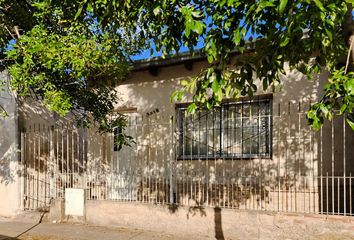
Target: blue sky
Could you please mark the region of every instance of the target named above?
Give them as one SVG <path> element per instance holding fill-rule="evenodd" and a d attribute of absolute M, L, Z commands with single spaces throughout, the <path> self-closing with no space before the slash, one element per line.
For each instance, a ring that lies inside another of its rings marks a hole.
<path fill-rule="evenodd" d="M 149 54 L 151 54 L 150 49 L 144 51 L 140 54 L 132 56 L 131 57 L 132 60 L 137 60 L 148 59 L 148 58 L 161 56 L 163 54 L 160 52 L 154 52 L 152 56 Z M 186 47 L 182 46 L 179 52 L 187 52 L 190 50 Z M 203 44 L 201 40 L 194 49 L 199 49 L 201 48 Z M 153 49 L 155 47 L 153 43 L 152 45 Z"/>

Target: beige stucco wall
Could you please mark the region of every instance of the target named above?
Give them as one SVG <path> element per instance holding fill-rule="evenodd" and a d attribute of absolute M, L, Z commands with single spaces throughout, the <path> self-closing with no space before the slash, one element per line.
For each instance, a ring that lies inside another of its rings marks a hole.
<path fill-rule="evenodd" d="M 87 139 L 87 175 L 88 181 L 106 182 L 105 173 L 110 173 L 112 169 L 120 176 L 116 179 L 109 179 L 114 183 L 119 183 L 122 189 L 133 184 L 131 177 L 135 174 L 169 180 L 171 174 L 170 167 L 186 181 L 207 184 L 213 184 L 225 181 L 236 182 L 240 179 L 256 185 L 261 178 L 263 182 L 259 184 L 261 189 L 266 182 L 273 189 L 277 189 L 277 184 L 288 191 L 283 199 L 272 190 L 266 200 L 263 196 L 253 196 L 248 199 L 244 206 L 251 206 L 259 197 L 263 202 L 259 208 L 293 210 L 293 205 L 300 211 L 318 212 L 318 202 L 319 192 L 317 175 L 329 173 L 335 175 L 348 174 L 354 170 L 354 150 L 351 146 L 354 141 L 354 135 L 347 125 L 344 141 L 342 136 L 344 131 L 342 118 L 336 118 L 333 123 L 333 129 L 335 129 L 334 140 L 332 140 L 332 126 L 327 123 L 321 132 L 313 132 L 308 125 L 306 114 L 310 104 L 318 100 L 321 95 L 324 84 L 327 80 L 326 72 L 310 81 L 300 73 L 287 70 L 286 75 L 281 76 L 283 84 L 273 93 L 269 91 L 273 96 L 272 105 L 273 122 L 272 141 L 272 157 L 263 159 L 241 159 L 225 160 L 221 159 L 176 161 L 176 116 L 175 103 L 170 103 L 170 94 L 177 89 L 181 80 L 196 75 L 208 63 L 201 61 L 195 61 L 190 71 L 182 64 L 159 67 L 156 75 L 152 75 L 148 70 L 132 72 L 128 79 L 117 86 L 119 103 L 116 107 L 117 110 L 129 110 L 132 117 L 127 128 L 127 133 L 133 136 L 136 142 L 132 147 L 126 147 L 121 151 L 113 152 L 112 134 L 99 135 L 94 127 L 88 130 Z M 29 128 L 52 125 L 59 122 L 59 118 L 47 111 L 37 102 L 33 101 L 22 105 L 20 127 Z M 199 200 L 181 193 L 176 196 L 180 202 L 193 205 Z M 94 193 L 104 198 L 111 198 L 105 193 Z M 293 203 L 296 198 L 305 200 L 301 203 Z M 191 101 L 190 95 L 183 102 Z M 257 82 L 258 88 L 261 89 L 261 83 Z M 261 95 L 265 93 L 260 90 L 257 94 Z M 248 176 L 255 177 L 249 181 Z M 136 183 L 143 180 L 135 179 Z M 292 193 L 295 188 L 298 192 Z"/>
<path fill-rule="evenodd" d="M 259 164 L 266 168 L 271 172 L 280 170 L 281 174 L 297 174 L 300 170 L 302 175 L 318 175 L 319 157 L 319 134 L 312 131 L 308 125 L 306 117 L 306 113 L 311 103 L 317 101 L 322 91 L 323 84 L 328 76 L 324 73 L 312 81 L 307 80 L 301 73 L 288 71 L 286 75 L 282 76 L 283 84 L 278 91 L 273 93 L 273 158 L 265 160 L 261 163 L 259 159 L 244 162 L 245 165 L 251 165 L 254 170 L 254 164 Z M 121 102 L 117 109 L 125 108 L 132 109 L 136 108 L 136 115 L 142 117 L 145 122 L 168 124 L 172 116 L 176 120 L 175 111 L 175 103 L 170 103 L 170 96 L 173 91 L 177 89 L 180 80 L 196 75 L 200 69 L 206 66 L 204 62 L 197 62 L 193 64 L 193 71 L 186 70 L 183 64 L 158 68 L 158 76 L 153 76 L 147 71 L 133 72 L 128 80 L 119 85 L 117 88 Z M 97 144 L 97 138 L 91 139 L 94 144 L 90 147 L 92 156 L 99 156 L 101 151 L 106 151 Z M 159 131 L 165 131 L 164 137 L 163 141 L 169 141 L 170 133 L 168 127 L 164 128 L 160 128 Z M 340 153 L 340 142 L 335 141 L 335 151 Z M 347 129 L 347 144 L 351 141 L 349 129 Z M 159 111 L 149 116 L 147 114 L 157 109 Z M 350 148 L 347 148 L 347 154 L 350 159 Z M 191 97 L 186 97 L 185 102 L 191 101 Z M 261 90 L 261 83 L 258 80 L 257 84 Z M 257 94 L 265 94 L 260 90 Z M 238 161 L 238 165 L 242 165 L 242 161 Z M 146 139 L 143 135 L 138 137 Z M 329 146 L 324 146 L 328 150 Z M 347 163 L 347 168 L 351 167 Z M 327 131 L 326 127 L 323 131 Z M 337 154 L 337 158 L 341 158 Z"/>
<path fill-rule="evenodd" d="M 18 151 L 17 153 L 18 143 L 17 118 L 17 105 L 13 95 L 6 87 L 5 90 L 0 93 L 0 104 L 4 107 L 8 114 L 8 117 L 4 118 L 0 118 L 0 197 L 0 215 L 5 216 L 10 216 L 15 214 L 20 209 L 20 190 L 19 192 L 20 179 L 18 173 L 19 168 L 18 161 Z M 8 80 L 8 76 L 6 72 L 0 73 L 0 78 Z"/>
<path fill-rule="evenodd" d="M 136 140 L 136 144 L 119 152 L 113 152 L 112 136 L 99 136 L 91 129 L 88 145 L 89 154 L 88 163 L 94 174 L 101 174 L 112 169 L 118 170 L 124 176 L 120 187 L 128 186 L 129 176 L 139 173 L 149 179 L 157 178 L 165 181 L 171 174 L 169 170 L 171 165 L 178 176 L 173 176 L 178 188 L 176 196 L 178 202 L 188 205 L 201 204 L 215 204 L 223 193 L 218 190 L 211 190 L 211 194 L 216 194 L 205 198 L 205 193 L 200 194 L 200 187 L 191 188 L 195 195 L 177 183 L 180 182 L 207 185 L 207 189 L 212 189 L 217 184 L 224 183 L 229 186 L 240 181 L 259 192 L 265 191 L 267 194 L 258 193 L 250 197 L 244 202 L 234 204 L 242 208 L 248 208 L 257 204 L 256 209 L 308 212 L 317 212 L 324 202 L 320 201 L 319 174 L 326 175 L 326 171 L 330 171 L 329 175 L 341 176 L 345 171 L 347 175 L 354 170 L 353 151 L 354 134 L 346 125 L 345 146 L 343 148 L 343 117 L 336 117 L 333 124 L 335 138 L 332 142 L 332 131 L 327 122 L 321 132 L 314 132 L 309 126 L 306 117 L 306 113 L 311 103 L 318 101 L 328 76 L 325 72 L 310 81 L 299 72 L 287 70 L 286 75 L 281 76 L 282 84 L 275 92 L 268 91 L 273 95 L 272 106 L 273 110 L 272 157 L 261 159 L 238 159 L 228 160 L 220 159 L 202 160 L 194 159 L 176 160 L 176 116 L 175 103 L 170 103 L 170 94 L 177 89 L 180 81 L 195 75 L 205 66 L 206 62 L 194 62 L 192 70 L 187 70 L 183 64 L 158 68 L 157 75 L 153 75 L 147 71 L 136 71 L 124 82 L 117 87 L 120 100 L 117 110 L 132 109 L 134 113 L 129 115 L 139 116 L 136 121 L 133 116 L 131 127 L 127 128 L 127 133 L 133 133 Z M 144 178 L 137 178 L 137 182 L 143 182 Z M 190 95 L 183 102 L 191 101 Z M 266 93 L 260 90 L 257 94 L 261 95 Z M 263 89 L 258 81 L 258 89 Z M 344 153 L 346 165 L 344 170 Z M 100 165 L 101 161 L 105 162 L 104 166 Z M 166 192 L 160 196 L 165 197 Z"/>

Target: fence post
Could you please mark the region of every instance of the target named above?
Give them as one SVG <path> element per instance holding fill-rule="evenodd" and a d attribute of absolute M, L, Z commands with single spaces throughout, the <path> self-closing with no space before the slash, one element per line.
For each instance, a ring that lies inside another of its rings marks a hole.
<path fill-rule="evenodd" d="M 24 131 L 21 131 L 21 140 L 20 144 L 21 148 L 20 157 L 20 194 L 20 209 L 23 210 L 25 209 L 24 206 L 25 192 L 24 194 L 25 188 L 25 179 L 24 181 L 25 175 L 25 168 L 24 164 L 25 160 L 25 135 Z"/>
<path fill-rule="evenodd" d="M 171 143 L 170 152 L 170 159 L 169 180 L 170 184 L 169 185 L 169 193 L 170 197 L 169 198 L 169 202 L 170 204 L 174 204 L 174 195 L 173 184 L 174 186 L 173 180 L 174 158 L 173 154 L 174 144 L 174 138 L 173 121 L 173 116 L 171 116 L 170 119 L 170 126 L 171 136 L 170 145 Z"/>
<path fill-rule="evenodd" d="M 53 134 L 54 130 L 54 126 L 51 126 L 49 130 L 49 166 L 48 170 L 49 180 L 49 194 L 50 204 L 52 200 L 54 200 L 55 195 L 54 192 L 55 188 L 54 190 L 54 160 L 55 158 L 54 153 L 55 155 L 54 149 Z"/>

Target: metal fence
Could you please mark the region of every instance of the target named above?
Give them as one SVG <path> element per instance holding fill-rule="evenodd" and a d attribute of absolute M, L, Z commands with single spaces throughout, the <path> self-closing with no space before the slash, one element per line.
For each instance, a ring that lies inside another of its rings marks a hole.
<path fill-rule="evenodd" d="M 87 200 L 100 200 L 129 201 L 158 204 L 169 204 L 193 206 L 217 206 L 227 208 L 302 213 L 310 213 L 353 216 L 353 210 L 353 156 L 353 134 L 346 126 L 343 118 L 337 117 L 317 134 L 309 129 L 305 115 L 297 103 L 290 103 L 283 112 L 281 106 L 277 107 L 272 116 L 272 156 L 262 158 L 178 157 L 178 152 L 185 144 L 180 144 L 179 135 L 178 120 L 158 114 L 151 116 L 132 116 L 128 118 L 126 133 L 134 138 L 137 143 L 115 152 L 114 144 L 115 134 L 99 134 L 94 131 L 62 126 L 37 126 L 29 128 L 21 133 L 22 193 L 23 209 L 35 209 L 47 207 L 52 199 L 63 198 L 66 188 L 85 188 Z"/>

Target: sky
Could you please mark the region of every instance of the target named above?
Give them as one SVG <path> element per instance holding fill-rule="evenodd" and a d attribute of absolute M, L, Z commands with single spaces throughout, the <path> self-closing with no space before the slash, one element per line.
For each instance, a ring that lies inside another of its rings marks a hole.
<path fill-rule="evenodd" d="M 137 55 L 130 56 L 133 61 L 137 60 L 148 59 L 154 57 L 158 57 L 162 55 L 162 53 L 160 52 L 155 52 L 155 50 L 152 56 L 151 57 L 150 49 L 148 49 Z M 183 52 L 187 52 L 190 50 L 186 47 L 182 46 L 179 52 L 181 53 Z M 200 41 L 195 48 L 195 49 L 199 49 L 202 48 L 203 43 Z M 155 48 L 155 45 L 153 44 L 152 43 L 152 47 Z"/>

